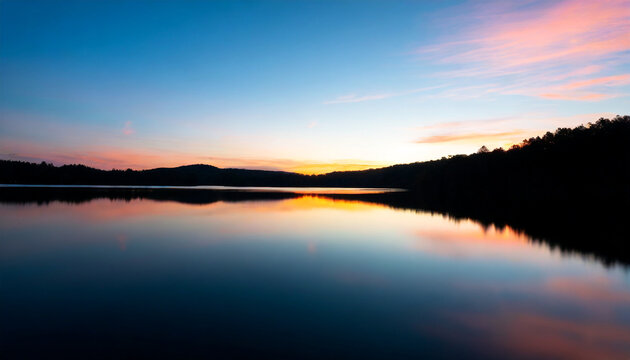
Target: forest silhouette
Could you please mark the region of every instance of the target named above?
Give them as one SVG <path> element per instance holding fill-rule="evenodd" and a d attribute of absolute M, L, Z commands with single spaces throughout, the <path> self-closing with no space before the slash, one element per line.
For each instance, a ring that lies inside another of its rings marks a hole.
<path fill-rule="evenodd" d="M 610 208 L 594 208 L 574 207 L 560 211 L 553 207 L 544 207 L 533 212 L 526 208 L 519 211 L 510 210 L 506 211 L 490 204 L 480 203 L 473 206 L 469 204 L 459 204 L 452 206 L 431 202 L 426 202 L 413 196 L 412 192 L 393 192 L 362 194 L 316 194 L 254 190 L 242 191 L 235 189 L 220 190 L 181 188 L 147 188 L 103 187 L 99 188 L 47 187 L 18 187 L 14 188 L 0 187 L 0 203 L 11 204 L 35 204 L 44 206 L 54 202 L 81 204 L 100 199 L 108 199 L 114 201 L 131 201 L 137 199 L 146 199 L 154 201 L 169 201 L 194 205 L 212 204 L 217 202 L 264 201 L 275 201 L 300 198 L 306 196 L 313 196 L 336 200 L 351 201 L 380 205 L 399 210 L 440 214 L 456 221 L 470 219 L 487 228 L 492 226 L 499 229 L 510 228 L 529 237 L 531 241 L 544 243 L 567 254 L 576 254 L 592 258 L 606 265 L 630 266 L 630 255 L 627 251 L 627 242 L 630 237 L 630 230 L 625 224 L 627 213 L 614 211 Z"/>
<path fill-rule="evenodd" d="M 547 242 L 564 250 L 591 254 L 608 264 L 617 263 L 630 264 L 627 223 L 630 201 L 630 116 L 618 116 L 613 119 L 604 119 L 571 129 L 562 128 L 539 137 L 527 139 L 507 150 L 497 149 L 491 151 L 483 147 L 476 154 L 451 156 L 437 160 L 359 171 L 335 172 L 323 175 L 304 175 L 286 172 L 219 168 L 208 165 L 195 165 L 147 170 L 101 170 L 79 165 L 54 166 L 47 163 L 38 164 L 14 161 L 0 161 L 0 183 L 12 184 L 180 185 L 370 187 L 407 189 L 406 192 L 380 194 L 324 195 L 333 198 L 372 202 L 403 209 L 440 212 L 456 219 L 469 218 L 486 225 L 507 226 L 525 232 L 534 239 Z M 0 201 L 17 202 L 43 202 L 55 200 L 74 202 L 88 201 L 95 197 L 125 198 L 146 197 L 157 200 L 171 200 L 192 203 L 206 203 L 215 201 L 272 200 L 303 195 L 286 193 L 226 192 L 176 189 L 81 189 L 1 188 Z"/>
<path fill-rule="evenodd" d="M 560 128 L 543 136 L 527 139 L 507 150 L 500 148 L 490 151 L 483 145 L 476 154 L 448 156 L 438 160 L 412 163 L 359 171 L 342 171 L 319 175 L 308 175 L 279 171 L 235 169 L 229 168 L 224 169 L 202 164 L 144 170 L 102 170 L 80 165 L 64 165 L 58 167 L 45 162 L 39 164 L 20 161 L 0 160 L 0 182 L 7 184 L 88 184 L 115 185 L 215 185 L 238 186 L 341 186 L 364 187 L 392 187 L 413 190 L 429 191 L 439 196 L 451 196 L 454 192 L 485 189 L 494 192 L 504 192 L 526 183 L 526 188 L 521 189 L 532 195 L 540 191 L 553 190 L 576 184 L 591 184 L 606 183 L 608 188 L 626 184 L 630 174 L 628 169 L 630 129 L 630 116 L 618 116 L 612 120 L 603 118 L 593 123 L 571 129 Z"/>
<path fill-rule="evenodd" d="M 542 200 L 550 197 L 554 198 L 593 195 L 601 196 L 627 194 L 630 181 L 630 116 L 618 116 L 611 120 L 602 118 L 594 123 L 574 128 L 560 128 L 541 137 L 527 139 L 507 150 L 497 149 L 490 151 L 484 146 L 475 154 L 451 156 L 436 160 L 358 171 L 334 172 L 322 175 L 304 175 L 290 172 L 236 169 L 223 169 L 208 165 L 190 165 L 173 168 L 160 168 L 148 170 L 102 170 L 80 165 L 64 165 L 58 167 L 45 162 L 39 164 L 6 160 L 0 161 L 0 183 L 10 184 L 157 185 L 289 186 L 380 187 L 400 188 L 422 193 L 422 197 L 449 201 L 462 198 L 503 200 L 516 199 Z"/>

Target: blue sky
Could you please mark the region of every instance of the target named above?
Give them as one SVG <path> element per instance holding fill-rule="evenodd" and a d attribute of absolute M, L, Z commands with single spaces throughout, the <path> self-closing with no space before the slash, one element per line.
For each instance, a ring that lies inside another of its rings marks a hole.
<path fill-rule="evenodd" d="M 627 1 L 594 2 L 573 0 L 556 2 L 288 1 L 141 2 L 137 1 L 0 1 L 0 157 L 7 159 L 86 164 L 102 168 L 144 168 L 206 162 L 224 167 L 260 168 L 312 172 L 368 167 L 432 159 L 451 154 L 472 152 L 481 146 L 508 146 L 524 138 L 561 126 L 571 126 L 628 111 L 629 97 L 630 6 Z"/>

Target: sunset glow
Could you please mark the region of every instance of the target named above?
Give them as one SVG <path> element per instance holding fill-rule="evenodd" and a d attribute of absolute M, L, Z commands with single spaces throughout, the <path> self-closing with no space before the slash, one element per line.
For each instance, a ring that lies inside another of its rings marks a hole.
<path fill-rule="evenodd" d="M 492 1 L 475 2 L 268 2 L 246 7 L 230 2 L 189 2 L 129 3 L 122 12 L 120 2 L 2 1 L 0 11 L 0 158 L 59 164 L 79 163 L 103 169 L 142 169 L 203 163 L 220 167 L 280 170 L 311 174 L 363 169 L 435 159 L 450 155 L 474 152 L 482 146 L 505 148 L 558 127 L 571 127 L 627 112 L 630 101 L 630 2 L 626 0 Z"/>
<path fill-rule="evenodd" d="M 488 359 L 557 360 L 630 359 L 630 260 L 627 219 L 630 197 L 630 0 L 255 0 L 109 0 L 0 0 L 0 346 L 4 359 L 80 358 L 179 359 Z"/>

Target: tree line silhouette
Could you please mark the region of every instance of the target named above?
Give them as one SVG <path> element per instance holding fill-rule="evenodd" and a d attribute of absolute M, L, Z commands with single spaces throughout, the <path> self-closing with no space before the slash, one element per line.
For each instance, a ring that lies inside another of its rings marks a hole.
<path fill-rule="evenodd" d="M 574 128 L 560 128 L 541 137 L 527 139 L 507 150 L 497 149 L 490 151 L 484 146 L 476 154 L 448 156 L 438 160 L 391 166 L 383 168 L 355 171 L 334 172 L 322 175 L 305 175 L 287 172 L 237 169 L 222 169 L 209 165 L 191 165 L 172 168 L 160 168 L 148 170 L 102 170 L 80 165 L 64 165 L 58 167 L 45 162 L 39 164 L 6 160 L 0 161 L 0 183 L 12 184 L 187 185 L 266 186 L 308 186 L 395 187 L 421 192 L 424 197 L 448 200 L 467 198 L 510 198 L 514 197 L 540 199 L 550 196 L 590 193 L 605 194 L 627 193 L 630 176 L 630 116 L 618 116 L 611 120 L 603 118 L 594 123 Z"/>
<path fill-rule="evenodd" d="M 453 220 L 471 219 L 486 227 L 492 226 L 502 229 L 506 226 L 529 237 L 530 241 L 543 243 L 566 254 L 575 254 L 594 259 L 606 265 L 617 265 L 630 266 L 630 254 L 627 250 L 630 228 L 626 225 L 628 214 L 609 207 L 570 207 L 560 211 L 553 207 L 541 206 L 533 212 L 526 208 L 508 211 L 495 206 L 488 202 L 473 204 L 460 203 L 455 206 L 424 201 L 404 192 L 395 192 L 360 194 L 301 194 L 289 192 L 218 190 L 179 188 L 100 188 L 19 187 L 13 188 L 0 187 L 0 203 L 13 204 L 29 204 L 46 205 L 56 201 L 73 204 L 80 204 L 103 198 L 115 201 L 131 201 L 137 199 L 148 199 L 154 201 L 171 201 L 188 204 L 208 204 L 218 202 L 261 201 L 275 201 L 299 198 L 305 196 L 316 196 L 335 200 L 356 201 L 387 206 L 394 209 L 418 212 L 430 212 L 442 214 Z"/>
<path fill-rule="evenodd" d="M 451 156 L 437 160 L 359 171 L 335 172 L 323 175 L 306 175 L 284 172 L 217 168 L 209 165 L 195 165 L 147 170 L 101 170 L 79 165 L 54 166 L 47 163 L 38 164 L 14 161 L 0 161 L 0 182 L 7 184 L 67 184 L 134 185 L 192 185 L 386 187 L 408 189 L 401 193 L 358 195 L 326 195 L 336 198 L 374 202 L 397 208 L 440 212 L 455 218 L 471 218 L 484 224 L 502 227 L 506 225 L 525 232 L 533 238 L 548 242 L 562 249 L 594 254 L 608 263 L 619 262 L 630 264 L 628 229 L 626 223 L 630 215 L 630 116 L 618 116 L 613 119 L 604 119 L 571 129 L 562 128 L 539 137 L 527 139 L 507 150 L 481 148 L 476 154 Z M 235 201 L 239 199 L 278 199 L 298 195 L 224 193 L 177 190 L 127 189 L 122 197 L 146 196 L 156 199 L 204 203 L 208 201 Z M 0 200 L 15 202 L 26 201 L 46 202 L 61 190 L 0 188 Z M 110 189 L 71 189 L 63 192 L 62 199 L 89 199 L 98 194 L 119 198 L 121 193 Z"/>

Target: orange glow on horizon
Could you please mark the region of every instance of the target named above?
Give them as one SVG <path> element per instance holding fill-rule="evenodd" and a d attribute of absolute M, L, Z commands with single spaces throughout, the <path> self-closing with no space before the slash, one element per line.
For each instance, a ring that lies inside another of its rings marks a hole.
<path fill-rule="evenodd" d="M 594 121 L 601 117 L 615 117 L 614 113 L 590 113 L 564 117 L 551 117 L 538 115 L 459 121 L 452 121 L 410 128 L 410 133 L 399 140 L 398 145 L 389 144 L 380 148 L 378 153 L 370 155 L 374 159 L 347 156 L 347 157 L 323 159 L 309 158 L 306 154 L 295 153 L 296 158 L 292 159 L 274 156 L 274 154 L 262 154 L 258 157 L 244 155 L 256 150 L 257 146 L 241 149 L 248 151 L 231 157 L 203 155 L 210 152 L 200 144 L 192 143 L 185 150 L 171 151 L 164 149 L 146 147 L 143 141 L 134 141 L 134 147 L 95 145 L 80 151 L 75 148 L 11 139 L 3 140 L 0 145 L 0 159 L 34 162 L 51 162 L 58 166 L 68 164 L 80 164 L 104 170 L 125 169 L 143 170 L 164 167 L 176 167 L 194 164 L 205 164 L 223 168 L 233 168 L 293 172 L 309 175 L 316 175 L 339 171 L 353 171 L 380 168 L 392 165 L 434 160 L 450 155 L 475 153 L 483 144 L 490 150 L 500 147 L 506 149 L 528 138 L 542 135 L 559 127 L 572 127 Z M 602 77 L 594 83 L 607 84 L 611 82 L 630 81 L 630 77 Z M 585 82 L 570 85 L 574 88 L 587 85 Z M 562 90 L 548 96 L 561 96 Z M 580 71 L 593 71 L 588 69 Z"/>
<path fill-rule="evenodd" d="M 194 152 L 152 151 L 108 147 L 104 148 L 97 148 L 85 151 L 79 151 L 57 147 L 52 148 L 40 144 L 21 141 L 10 141 L 4 141 L 0 150 L 11 155 L 2 157 L 8 160 L 15 160 L 39 163 L 43 161 L 51 162 L 57 166 L 75 164 L 79 164 L 104 170 L 118 169 L 123 170 L 130 168 L 134 170 L 142 170 L 165 167 L 176 167 L 195 164 L 203 164 L 215 166 L 221 168 L 232 168 L 294 172 L 307 175 L 315 175 L 338 171 L 362 170 L 394 165 L 390 163 L 358 160 L 333 160 L 328 162 L 304 160 L 269 158 L 235 157 L 215 157 L 199 155 L 205 151 L 199 150 Z"/>
<path fill-rule="evenodd" d="M 359 164 L 337 163 L 319 163 L 315 164 L 305 163 L 305 164 L 292 168 L 286 169 L 289 171 L 307 175 L 316 175 L 339 171 L 354 171 L 370 169 L 384 167 L 392 164 L 382 164 L 378 165 L 372 164 Z"/>

